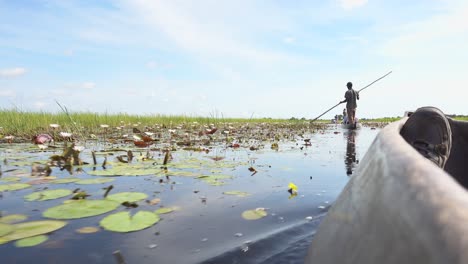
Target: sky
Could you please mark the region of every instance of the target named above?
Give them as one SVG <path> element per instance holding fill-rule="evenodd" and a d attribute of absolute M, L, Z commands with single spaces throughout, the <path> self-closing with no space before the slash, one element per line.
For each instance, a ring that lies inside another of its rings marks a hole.
<path fill-rule="evenodd" d="M 429 105 L 438 107 L 447 114 L 468 114 L 466 103 L 468 91 L 463 88 L 468 82 L 468 0 L 299 0 L 295 1 L 265 0 L 202 0 L 196 1 L 162 0 L 0 0 L 0 109 L 59 112 L 58 102 L 74 112 L 83 111 L 106 113 L 152 114 L 229 117 L 314 118 L 342 100 L 349 80 L 358 90 L 392 70 L 390 75 L 361 92 L 356 116 L 364 118 L 400 116 L 406 111 Z M 322 117 L 328 119 L 343 111 L 343 104 Z"/>

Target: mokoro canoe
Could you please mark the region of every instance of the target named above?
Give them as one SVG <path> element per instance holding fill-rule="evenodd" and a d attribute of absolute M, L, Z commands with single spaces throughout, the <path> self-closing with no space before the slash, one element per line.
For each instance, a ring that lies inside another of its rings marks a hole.
<path fill-rule="evenodd" d="M 468 263 L 468 191 L 462 186 L 467 186 L 465 174 L 468 174 L 468 123 L 450 120 L 453 136 L 451 152 L 444 171 L 421 155 L 399 135 L 399 131 L 408 118 L 390 124 L 380 131 L 346 186 L 332 206 L 320 225 L 308 251 L 305 263 L 331 264 L 344 263 L 375 264 L 412 263 L 446 263 L 457 264 Z"/>

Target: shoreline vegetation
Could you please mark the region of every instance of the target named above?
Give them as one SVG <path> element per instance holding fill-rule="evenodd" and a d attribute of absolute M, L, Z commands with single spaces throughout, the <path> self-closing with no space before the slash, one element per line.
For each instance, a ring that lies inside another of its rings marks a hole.
<path fill-rule="evenodd" d="M 215 115 L 209 117 L 155 114 L 151 115 L 135 115 L 123 113 L 116 113 L 68 112 L 67 108 L 62 108 L 62 111 L 56 113 L 23 111 L 14 109 L 12 110 L 0 109 L 0 136 L 3 138 L 10 135 L 26 139 L 30 139 L 36 135 L 42 133 L 53 133 L 65 132 L 85 134 L 99 134 L 104 129 L 110 129 L 137 128 L 143 130 L 148 127 L 157 125 L 162 127 L 171 128 L 186 124 L 196 124 L 202 126 L 214 126 L 222 129 L 223 126 L 239 123 L 249 123 L 253 124 L 260 123 L 288 125 L 295 127 L 310 127 L 310 119 L 302 118 L 277 119 L 275 118 L 231 118 Z M 402 117 L 387 117 L 370 119 L 362 118 L 359 120 L 365 125 L 367 124 L 371 126 L 378 123 L 380 127 L 400 119 Z M 312 124 L 321 125 L 330 123 L 330 119 L 319 119 Z M 468 116 L 461 116 L 453 115 L 449 117 L 459 120 L 468 120 Z"/>

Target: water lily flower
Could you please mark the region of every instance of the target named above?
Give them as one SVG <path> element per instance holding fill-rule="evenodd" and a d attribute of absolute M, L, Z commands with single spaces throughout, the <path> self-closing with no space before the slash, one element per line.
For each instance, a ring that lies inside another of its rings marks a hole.
<path fill-rule="evenodd" d="M 39 144 L 36 146 L 38 146 L 40 150 L 44 150 L 48 148 L 48 146 L 43 144 Z"/>
<path fill-rule="evenodd" d="M 173 133 L 177 132 L 176 131 L 175 129 L 169 129 L 168 132 Z"/>
<path fill-rule="evenodd" d="M 144 134 L 148 135 L 146 136 L 151 136 L 155 134 L 151 132 L 146 131 L 148 132 L 144 132 Z"/>
<path fill-rule="evenodd" d="M 72 135 L 72 133 L 66 132 L 61 132 L 59 133 L 61 137 L 66 138 L 70 138 Z"/>
<path fill-rule="evenodd" d="M 11 143 L 11 142 L 15 137 L 11 135 L 3 137 L 9 142 Z"/>
<path fill-rule="evenodd" d="M 80 152 L 84 150 L 85 148 L 86 147 L 82 146 L 77 145 L 73 147 L 73 150 Z"/>
<path fill-rule="evenodd" d="M 294 183 L 290 182 L 288 186 L 289 190 L 288 188 L 288 192 L 290 192 L 292 194 L 296 193 L 297 195 L 297 190 L 298 188 Z"/>
<path fill-rule="evenodd" d="M 103 128 L 107 128 L 110 126 L 106 124 L 101 124 L 100 127 Z"/>
<path fill-rule="evenodd" d="M 61 126 L 58 124 L 50 124 L 49 127 L 54 128 L 52 129 L 58 128 Z"/>

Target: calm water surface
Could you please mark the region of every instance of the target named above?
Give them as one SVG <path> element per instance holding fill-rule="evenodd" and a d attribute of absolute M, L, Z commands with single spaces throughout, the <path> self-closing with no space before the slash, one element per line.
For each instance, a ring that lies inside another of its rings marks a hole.
<path fill-rule="evenodd" d="M 78 234 L 74 230 L 87 226 L 97 226 L 104 215 L 68 221 L 67 226 L 51 234 L 48 241 L 36 247 L 16 248 L 13 243 L 0 245 L 0 263 L 116 263 L 112 253 L 119 249 L 127 263 L 302 263 L 308 247 L 321 220 L 346 183 L 378 132 L 367 128 L 351 132 L 331 125 L 322 133 L 306 134 L 303 138 L 311 138 L 311 146 L 305 146 L 302 138 L 298 137 L 296 141 L 279 143 L 279 151 L 271 150 L 267 145 L 264 149 L 252 151 L 247 148 L 215 150 L 209 153 L 178 151 L 172 153 L 174 160 L 183 160 L 188 158 L 207 159 L 215 154 L 241 164 L 233 168 L 223 168 L 221 173 L 234 176 L 221 186 L 213 186 L 192 177 L 170 177 L 169 182 L 164 178 L 152 176 L 126 177 L 114 177 L 112 194 L 122 191 L 139 191 L 149 195 L 148 199 L 160 198 L 163 206 L 177 206 L 178 210 L 170 214 L 162 215 L 162 220 L 154 226 L 144 230 L 131 233 L 116 233 L 103 230 L 92 234 Z M 27 214 L 30 220 L 44 219 L 40 214 L 46 209 L 59 204 L 68 198 L 39 202 L 25 202 L 22 198 L 33 190 L 46 187 L 50 189 L 65 188 L 73 190 L 78 186 L 72 183 L 63 185 L 41 184 L 28 189 L 3 193 L 0 202 L 0 209 L 3 215 L 12 214 Z M 2 160 L 24 155 L 29 159 L 47 159 L 52 153 L 22 152 L 12 151 L 12 145 L 0 146 Z M 242 211 L 264 207 L 269 215 L 253 222 L 241 218 Z M 103 189 L 110 184 L 78 185 L 92 195 L 89 199 L 102 197 Z M 118 208 L 122 211 L 153 210 L 158 208 L 141 201 L 137 209 Z M 251 196 L 243 197 L 224 195 L 223 191 L 247 191 Z M 298 195 L 293 197 L 287 191 L 290 181 L 298 186 Z M 54 169 L 52 176 L 69 177 L 68 173 Z M 94 178 L 85 172 L 91 168 L 85 168 L 84 172 L 74 175 L 81 178 Z M 2 165 L 3 172 L 14 167 L 11 165 Z M 258 171 L 255 175 L 247 169 L 252 166 Z M 32 179 L 22 179 L 26 182 Z M 164 179 L 163 184 L 158 181 Z"/>

